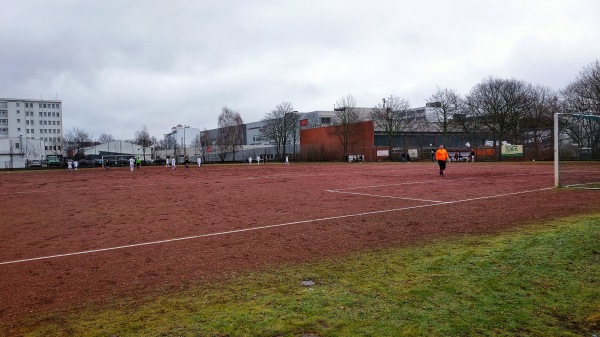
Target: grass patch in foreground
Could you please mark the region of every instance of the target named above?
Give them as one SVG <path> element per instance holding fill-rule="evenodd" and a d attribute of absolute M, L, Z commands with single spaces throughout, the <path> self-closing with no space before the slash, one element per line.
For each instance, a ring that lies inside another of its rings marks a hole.
<path fill-rule="evenodd" d="M 305 334 L 324 336 L 589 336 L 600 333 L 600 214 L 591 216 L 558 220 L 547 224 L 518 229 L 493 237 L 463 237 L 425 246 L 368 252 L 322 262 L 237 275 L 219 284 L 202 284 L 183 293 L 149 299 L 145 303 L 123 301 L 111 306 L 87 309 L 72 315 L 51 314 L 24 325 L 22 333 L 29 336 L 299 336 Z M 299 284 L 307 278 L 317 283 L 311 287 L 304 287 Z"/>

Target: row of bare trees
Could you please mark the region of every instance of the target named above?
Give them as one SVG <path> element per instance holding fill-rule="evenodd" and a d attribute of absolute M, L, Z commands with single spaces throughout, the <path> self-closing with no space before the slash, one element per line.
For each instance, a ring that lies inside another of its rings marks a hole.
<path fill-rule="evenodd" d="M 368 115 L 360 114 L 356 106 L 356 101 L 350 94 L 340 98 L 335 105 L 335 133 L 339 138 L 344 154 L 357 130 L 357 123 L 367 118 L 373 121 L 377 129 L 384 134 L 391 154 L 398 134 L 407 131 L 432 131 L 442 134 L 443 143 L 449 133 L 462 133 L 472 137 L 476 134 L 488 134 L 497 149 L 504 140 L 510 143 L 529 142 L 533 151 L 539 151 L 544 143 L 548 146 L 553 124 L 554 113 L 570 113 L 596 115 L 600 116 L 600 63 L 596 61 L 582 69 L 576 80 L 561 91 L 555 91 L 547 87 L 531 84 L 520 80 L 489 77 L 474 86 L 469 93 L 463 95 L 452 89 L 438 87 L 436 91 L 427 101 L 427 105 L 434 112 L 427 120 L 421 115 L 411 113 L 408 100 L 392 95 L 371 109 Z M 574 126 L 565 128 L 575 142 L 589 146 L 597 153 L 600 142 L 599 121 L 592 119 L 587 119 Z M 496 151 L 499 157 L 501 151 Z"/>
<path fill-rule="evenodd" d="M 474 86 L 469 93 L 462 95 L 454 89 L 439 87 L 427 100 L 427 105 L 432 108 L 433 115 L 427 120 L 411 112 L 409 100 L 393 94 L 365 112 L 357 107 L 356 99 L 350 94 L 343 96 L 334 103 L 333 129 L 345 154 L 358 131 L 358 122 L 369 118 L 384 135 L 391 153 L 398 134 L 408 131 L 430 130 L 442 134 L 445 143 L 447 134 L 458 132 L 469 135 L 484 133 L 491 136 L 495 146 L 499 146 L 502 141 L 517 143 L 525 139 L 532 142 L 535 148 L 539 148 L 543 139 L 549 137 L 554 112 L 600 115 L 600 64 L 597 60 L 582 69 L 576 80 L 559 92 L 546 87 L 532 84 L 520 80 L 489 77 Z M 264 116 L 263 135 L 276 147 L 276 155 L 281 158 L 287 155 L 287 146 L 296 144 L 299 138 L 299 115 L 290 102 L 284 101 Z M 224 105 L 218 118 L 218 132 L 215 144 L 222 162 L 228 153 L 233 153 L 233 160 L 243 143 L 243 121 L 239 112 Z M 573 140 L 598 146 L 600 139 L 598 121 L 589 120 L 583 133 L 580 126 L 572 134 Z M 65 141 L 75 145 L 77 152 L 92 140 L 83 129 L 74 128 L 65 134 Z M 135 135 L 133 142 L 146 148 L 152 145 L 159 147 L 161 142 L 149 134 L 144 125 Z M 207 132 L 203 132 L 193 142 L 195 147 L 201 148 L 212 144 Z M 318 116 L 308 115 L 308 125 L 319 125 Z M 102 143 L 114 140 L 110 134 L 102 134 L 98 141 Z"/>

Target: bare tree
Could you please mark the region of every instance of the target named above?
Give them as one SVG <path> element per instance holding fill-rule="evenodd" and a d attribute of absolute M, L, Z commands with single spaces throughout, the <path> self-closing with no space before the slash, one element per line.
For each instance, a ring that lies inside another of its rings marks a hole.
<path fill-rule="evenodd" d="M 148 148 L 152 143 L 152 138 L 147 130 L 146 126 L 144 124 L 141 129 L 141 130 L 136 131 L 134 141 L 134 143 L 141 146 L 142 147 L 143 155 L 143 160 L 145 161 L 146 160 L 145 155 L 147 146 Z"/>
<path fill-rule="evenodd" d="M 560 107 L 558 94 L 549 88 L 541 86 L 531 86 L 528 93 L 529 99 L 529 106 L 520 126 L 522 138 L 531 144 L 530 150 L 532 157 L 542 158 L 542 149 L 544 143 L 551 144 L 551 139 L 553 124 L 553 117 L 554 113 L 558 112 Z"/>
<path fill-rule="evenodd" d="M 437 91 L 427 100 L 428 106 L 433 108 L 434 114 L 434 120 L 430 122 L 433 128 L 438 132 L 442 132 L 442 143 L 446 145 L 446 136 L 451 126 L 451 122 L 454 118 L 454 115 L 462 112 L 463 101 L 459 93 L 452 89 L 443 89 L 437 86 Z"/>
<path fill-rule="evenodd" d="M 206 149 L 212 145 L 212 140 L 211 142 L 210 134 L 205 127 L 203 131 L 200 135 L 201 135 L 201 145 L 203 149 L 202 154 L 202 158 L 203 162 L 206 162 Z"/>
<path fill-rule="evenodd" d="M 356 109 L 356 99 L 350 94 L 342 97 L 334 104 L 334 126 L 333 131 L 340 141 L 342 149 L 342 160 L 344 160 L 348 150 L 349 144 L 353 142 L 360 127 L 357 123 L 362 121 L 360 114 Z"/>
<path fill-rule="evenodd" d="M 300 134 L 300 115 L 297 111 L 293 111 L 286 115 L 287 123 L 289 127 L 290 137 L 290 144 L 293 145 L 293 157 L 296 158 L 296 145 L 299 140 Z M 284 149 L 284 158 L 285 156 L 285 147 Z"/>
<path fill-rule="evenodd" d="M 202 158 L 203 156 L 202 135 L 202 133 L 200 133 L 194 137 L 192 141 L 192 147 L 193 145 L 195 155 L 200 155 Z"/>
<path fill-rule="evenodd" d="M 224 160 L 227 153 L 231 152 L 233 156 L 233 160 L 235 161 L 235 155 L 238 151 L 239 147 L 241 147 L 243 143 L 243 121 L 239 113 L 225 106 L 224 106 L 218 120 L 218 125 L 219 127 L 217 139 L 217 145 L 219 149 L 219 155 L 223 163 Z"/>
<path fill-rule="evenodd" d="M 414 120 L 412 116 L 407 116 L 407 110 L 409 109 L 410 105 L 408 100 L 391 95 L 389 99 L 382 99 L 384 100 L 371 110 L 370 117 L 376 127 L 384 132 L 386 139 L 390 156 L 390 160 L 392 160 L 392 151 L 395 144 L 395 139 L 400 132 L 404 131 L 411 125 Z"/>
<path fill-rule="evenodd" d="M 84 154 L 83 155 L 83 150 L 91 141 L 89 134 L 82 129 L 75 127 L 71 128 L 73 129 L 68 130 L 65 136 L 65 142 L 75 150 L 74 153 L 75 153 L 74 158 L 83 158 Z"/>
<path fill-rule="evenodd" d="M 102 144 L 106 144 L 114 141 L 115 140 L 113 136 L 111 134 L 103 133 L 102 133 L 98 139 L 98 142 Z"/>
<path fill-rule="evenodd" d="M 276 105 L 276 108 L 266 115 L 263 121 L 264 121 L 263 134 L 275 143 L 276 149 L 276 156 L 280 158 L 280 154 L 285 157 L 286 151 L 286 146 L 288 143 L 290 138 L 292 138 L 291 134 L 297 125 L 298 115 L 294 110 L 293 105 L 289 102 L 283 102 L 280 104 Z"/>
<path fill-rule="evenodd" d="M 23 140 L 25 144 L 20 144 L 20 147 L 24 145 L 25 153 L 27 159 L 30 160 L 43 157 L 42 156 L 43 151 L 42 146 L 42 140 L 25 139 Z"/>
<path fill-rule="evenodd" d="M 498 148 L 503 140 L 514 141 L 519 133 L 519 128 L 528 111 L 530 102 L 528 93 L 530 86 L 524 82 L 513 79 L 509 80 L 501 79 L 490 77 L 475 86 L 466 98 L 466 106 L 474 118 L 492 135 L 498 159 L 501 159 L 501 154 Z"/>
<path fill-rule="evenodd" d="M 567 113 L 593 115 L 600 116 L 600 62 L 596 60 L 582 69 L 574 82 L 570 83 L 562 92 L 562 103 L 563 110 Z M 575 142 L 591 148 L 593 157 L 596 158 L 600 157 L 600 121 L 593 119 L 572 119 L 570 124 L 562 125 L 561 129 L 565 131 Z"/>

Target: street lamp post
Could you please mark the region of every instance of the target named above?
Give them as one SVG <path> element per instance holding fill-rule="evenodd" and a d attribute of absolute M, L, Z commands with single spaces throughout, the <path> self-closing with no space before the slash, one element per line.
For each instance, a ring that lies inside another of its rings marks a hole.
<path fill-rule="evenodd" d="M 186 136 L 186 128 L 189 128 L 189 126 L 185 125 L 183 127 L 183 138 L 184 154 L 184 158 L 185 158 L 187 154 L 186 147 L 187 149 Z"/>

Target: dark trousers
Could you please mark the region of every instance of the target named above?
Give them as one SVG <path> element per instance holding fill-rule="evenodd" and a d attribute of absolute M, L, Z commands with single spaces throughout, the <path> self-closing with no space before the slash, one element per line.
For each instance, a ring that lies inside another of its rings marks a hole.
<path fill-rule="evenodd" d="M 441 171 L 445 170 L 446 166 L 446 161 L 444 160 L 438 160 L 439 168 L 440 166 L 440 171 Z"/>

